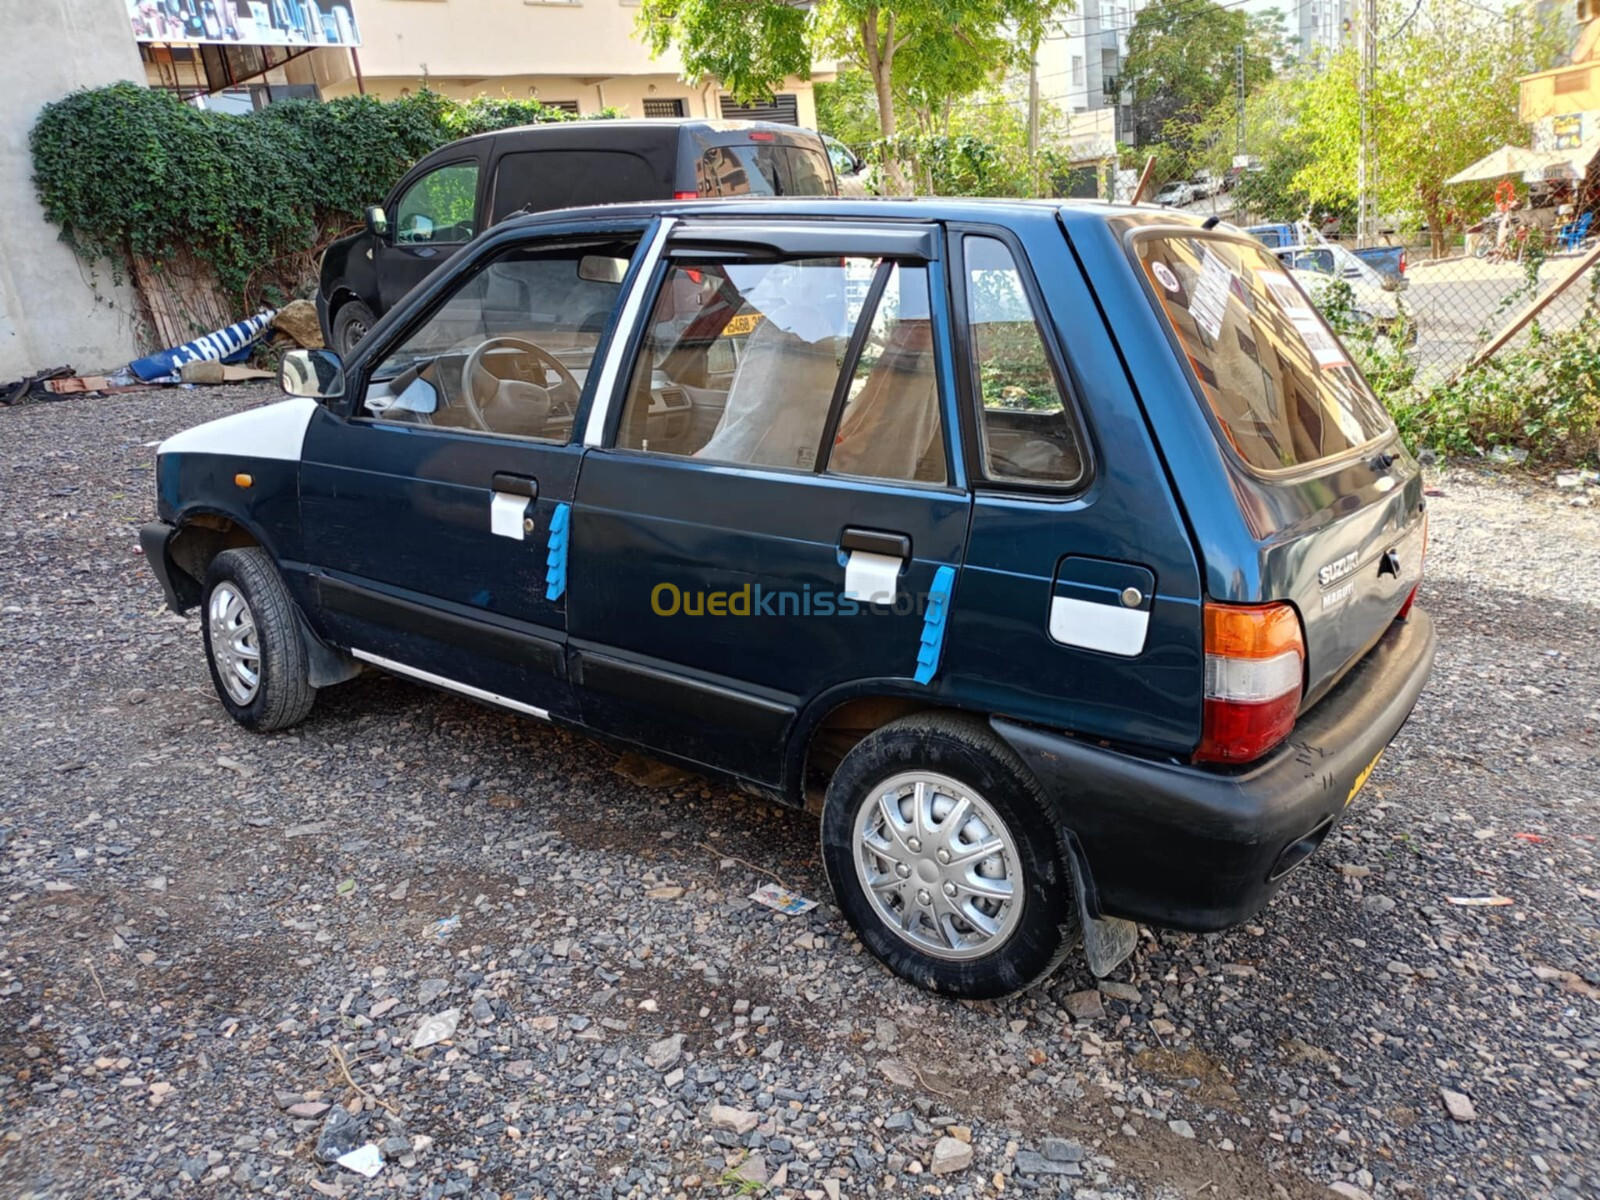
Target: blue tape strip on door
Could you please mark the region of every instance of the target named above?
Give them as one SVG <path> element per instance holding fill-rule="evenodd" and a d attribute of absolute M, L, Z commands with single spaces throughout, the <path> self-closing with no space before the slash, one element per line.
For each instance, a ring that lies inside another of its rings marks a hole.
<path fill-rule="evenodd" d="M 558 600 L 564 593 L 566 584 L 567 556 L 569 537 L 570 505 L 564 503 L 557 506 L 552 518 L 548 541 L 546 599 L 552 601 Z"/>

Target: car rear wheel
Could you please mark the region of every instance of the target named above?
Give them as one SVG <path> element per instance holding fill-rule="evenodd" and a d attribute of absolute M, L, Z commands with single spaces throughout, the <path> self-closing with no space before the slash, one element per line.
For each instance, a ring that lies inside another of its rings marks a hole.
<path fill-rule="evenodd" d="M 886 725 L 858 743 L 841 763 L 829 786 L 823 815 L 822 850 L 829 879 L 845 915 L 868 948 L 899 976 L 933 991 L 969 999 L 988 999 L 1020 992 L 1051 974 L 1080 941 L 1069 854 L 1059 823 L 1033 777 L 1011 751 L 979 720 L 952 714 L 916 714 Z"/>
<path fill-rule="evenodd" d="M 266 553 L 256 547 L 226 550 L 216 556 L 207 570 L 201 608 L 203 637 L 214 687 L 224 707 L 239 724 L 263 732 L 286 728 L 302 720 L 312 708 L 316 693 L 309 683 L 306 650 L 299 631 L 291 598 Z"/>
<path fill-rule="evenodd" d="M 377 320 L 368 306 L 359 300 L 349 300 L 336 309 L 331 323 L 332 347 L 341 357 L 347 357 L 366 336 Z"/>

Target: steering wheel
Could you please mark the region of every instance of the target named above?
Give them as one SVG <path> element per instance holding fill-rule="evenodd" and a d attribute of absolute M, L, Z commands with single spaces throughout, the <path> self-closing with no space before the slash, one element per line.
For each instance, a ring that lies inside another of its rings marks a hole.
<path fill-rule="evenodd" d="M 507 336 L 495 336 L 487 339 L 472 351 L 464 362 L 462 370 L 461 392 L 469 415 L 477 427 L 488 432 L 496 432 L 483 415 L 482 406 L 489 398 L 481 400 L 474 384 L 480 375 L 495 381 L 496 388 L 505 383 L 521 383 L 526 387 L 536 387 L 550 395 L 558 390 L 566 393 L 571 402 L 575 402 L 582 389 L 570 371 L 553 353 L 525 339 Z M 503 380 L 481 364 L 489 350 L 497 348 L 515 349 L 531 356 L 543 366 L 555 372 L 559 380 L 556 390 L 519 381 Z"/>

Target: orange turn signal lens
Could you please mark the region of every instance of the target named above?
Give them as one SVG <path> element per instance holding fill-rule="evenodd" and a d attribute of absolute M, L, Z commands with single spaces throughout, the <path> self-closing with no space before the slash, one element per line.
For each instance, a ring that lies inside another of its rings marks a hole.
<path fill-rule="evenodd" d="M 241 488 L 250 488 L 253 484 L 253 477 L 247 473 L 237 473 L 234 477 L 235 485 Z"/>
<path fill-rule="evenodd" d="M 1267 659 L 1292 651 L 1304 656 L 1304 647 L 1298 615 L 1291 606 L 1284 604 L 1254 605 L 1227 605 L 1207 604 L 1204 609 L 1204 641 L 1206 654 L 1228 658 Z"/>

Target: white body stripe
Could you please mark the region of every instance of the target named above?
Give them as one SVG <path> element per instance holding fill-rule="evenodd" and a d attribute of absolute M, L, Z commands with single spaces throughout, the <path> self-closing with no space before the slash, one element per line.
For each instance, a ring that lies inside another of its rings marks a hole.
<path fill-rule="evenodd" d="M 663 220 L 647 248 L 632 289 L 625 300 L 594 390 L 583 439 L 584 446 L 597 447 L 602 444 L 623 355 L 637 325 L 654 270 L 664 251 L 665 243 L 676 220 L 668 218 Z"/>
<path fill-rule="evenodd" d="M 480 700 L 545 720 L 549 719 L 548 711 L 414 667 L 358 649 L 352 648 L 350 652 L 353 657 L 375 665 L 386 671 L 406 676 Z"/>
<path fill-rule="evenodd" d="M 1149 624 L 1149 613 L 1142 610 L 1096 603 L 1074 598 L 1057 596 L 1052 599 L 1049 617 L 1049 631 L 1051 638 L 1060 643 L 1127 657 L 1137 656 L 1143 649 Z"/>
<path fill-rule="evenodd" d="M 172 453 L 223 454 L 290 461 L 300 461 L 307 427 L 319 404 L 314 399 L 298 397 L 208 422 L 180 432 L 162 442 L 157 451 L 158 455 Z"/>

